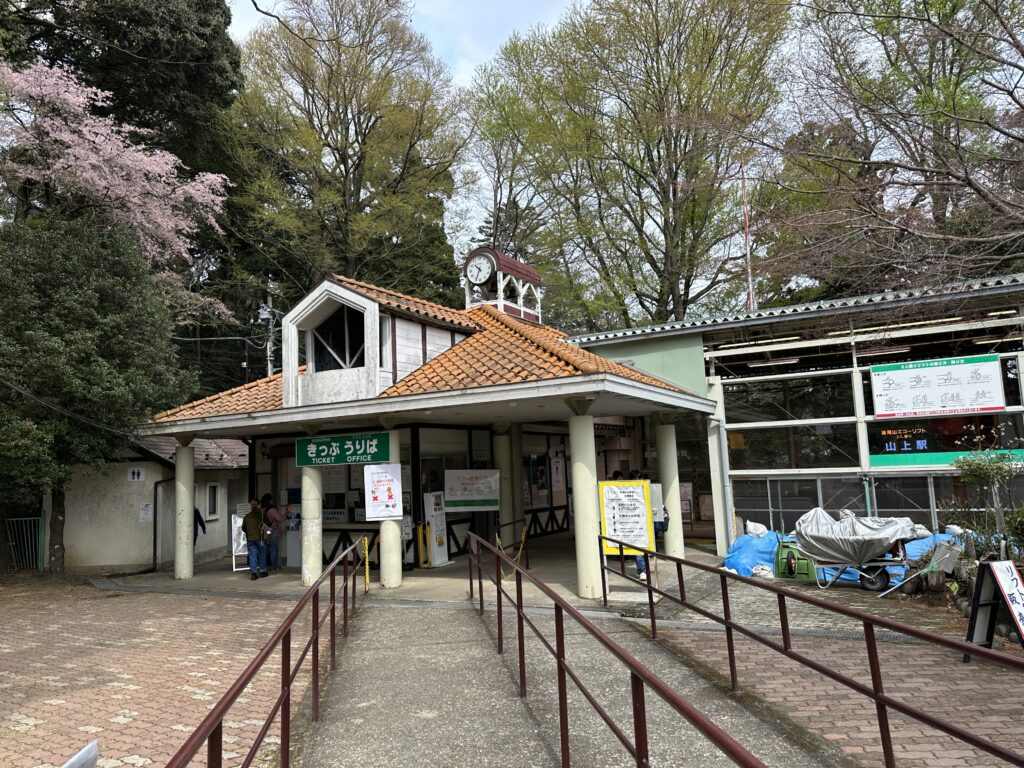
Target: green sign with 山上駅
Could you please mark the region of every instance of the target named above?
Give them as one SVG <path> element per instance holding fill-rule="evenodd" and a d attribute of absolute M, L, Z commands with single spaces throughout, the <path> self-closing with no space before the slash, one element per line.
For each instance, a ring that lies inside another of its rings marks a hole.
<path fill-rule="evenodd" d="M 307 438 L 296 440 L 296 467 L 311 466 L 366 464 L 388 462 L 390 458 L 390 438 L 387 432 L 369 433 Z"/>

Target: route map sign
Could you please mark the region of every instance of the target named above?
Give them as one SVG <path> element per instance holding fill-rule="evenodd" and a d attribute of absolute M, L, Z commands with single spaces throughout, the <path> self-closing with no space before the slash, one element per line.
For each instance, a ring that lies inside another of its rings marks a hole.
<path fill-rule="evenodd" d="M 390 459 L 389 433 L 385 432 L 306 438 L 296 440 L 296 451 L 295 458 L 297 467 L 308 466 L 384 463 Z"/>
<path fill-rule="evenodd" d="M 944 359 L 872 366 L 870 370 L 875 418 L 883 419 L 922 416 L 951 415 L 1003 411 L 1005 407 L 1000 356 L 992 354 Z"/>
<path fill-rule="evenodd" d="M 602 535 L 610 537 L 647 549 L 653 549 L 654 535 L 650 503 L 650 483 L 646 481 L 608 481 L 599 483 Z M 620 551 L 618 545 L 602 540 L 605 555 L 617 555 Z M 624 554 L 638 554 L 638 550 L 628 547 L 623 550 Z"/>

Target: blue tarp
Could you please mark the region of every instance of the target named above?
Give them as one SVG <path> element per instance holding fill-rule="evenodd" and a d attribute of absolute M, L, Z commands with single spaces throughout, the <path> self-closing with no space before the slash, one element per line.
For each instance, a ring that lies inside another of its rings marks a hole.
<path fill-rule="evenodd" d="M 780 534 L 769 532 L 762 537 L 756 537 L 745 534 L 735 540 L 729 550 L 724 562 L 724 566 L 731 569 L 744 576 L 752 576 L 754 567 L 758 565 L 767 565 L 773 568 L 775 555 L 778 545 Z"/>
<path fill-rule="evenodd" d="M 764 536 L 759 538 L 744 534 L 735 540 L 730 548 L 724 562 L 724 567 L 729 568 L 744 576 L 752 576 L 754 567 L 758 565 L 766 565 L 774 569 L 775 554 L 780 540 L 792 541 L 793 537 L 770 532 Z M 933 534 L 926 538 L 908 541 L 904 544 L 909 561 L 914 561 L 928 553 L 941 541 L 951 541 L 955 538 L 949 534 Z M 906 566 L 889 566 L 891 584 L 895 585 L 901 583 L 906 574 Z M 822 568 L 820 575 L 823 581 L 830 579 L 835 575 L 836 568 Z M 859 577 L 854 571 L 847 570 L 839 581 L 858 581 Z"/>

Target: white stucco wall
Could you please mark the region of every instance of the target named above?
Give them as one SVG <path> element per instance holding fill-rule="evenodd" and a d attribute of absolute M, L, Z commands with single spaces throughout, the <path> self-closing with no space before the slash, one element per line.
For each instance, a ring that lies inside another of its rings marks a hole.
<path fill-rule="evenodd" d="M 108 464 L 100 468 L 82 467 L 75 470 L 66 492 L 65 548 L 65 567 L 70 574 L 112 574 L 144 571 L 152 567 L 154 524 L 159 528 L 157 554 L 160 568 L 173 564 L 174 494 L 173 482 L 161 482 L 152 520 L 140 521 L 140 507 L 154 502 L 154 486 L 161 481 L 173 479 L 173 469 L 151 460 Z M 230 480 L 234 480 L 245 494 L 246 470 L 196 470 L 196 501 L 203 517 L 207 519 L 207 484 L 212 482 L 220 484 L 220 512 L 217 519 L 207 521 L 207 535 L 200 534 L 196 547 L 196 563 L 220 558 L 229 552 L 228 537 L 231 510 L 228 491 Z M 44 500 L 44 513 L 49 520 L 52 500 L 48 496 Z M 142 470 L 142 480 L 130 480 L 131 470 Z"/>

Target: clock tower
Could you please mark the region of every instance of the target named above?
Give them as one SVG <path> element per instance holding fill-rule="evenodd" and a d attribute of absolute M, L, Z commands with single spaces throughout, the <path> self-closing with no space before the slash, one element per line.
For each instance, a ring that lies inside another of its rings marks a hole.
<path fill-rule="evenodd" d="M 543 292 L 539 273 L 527 264 L 490 247 L 479 247 L 467 254 L 464 266 L 466 308 L 488 303 L 508 315 L 536 323 L 541 323 L 541 300 Z"/>

